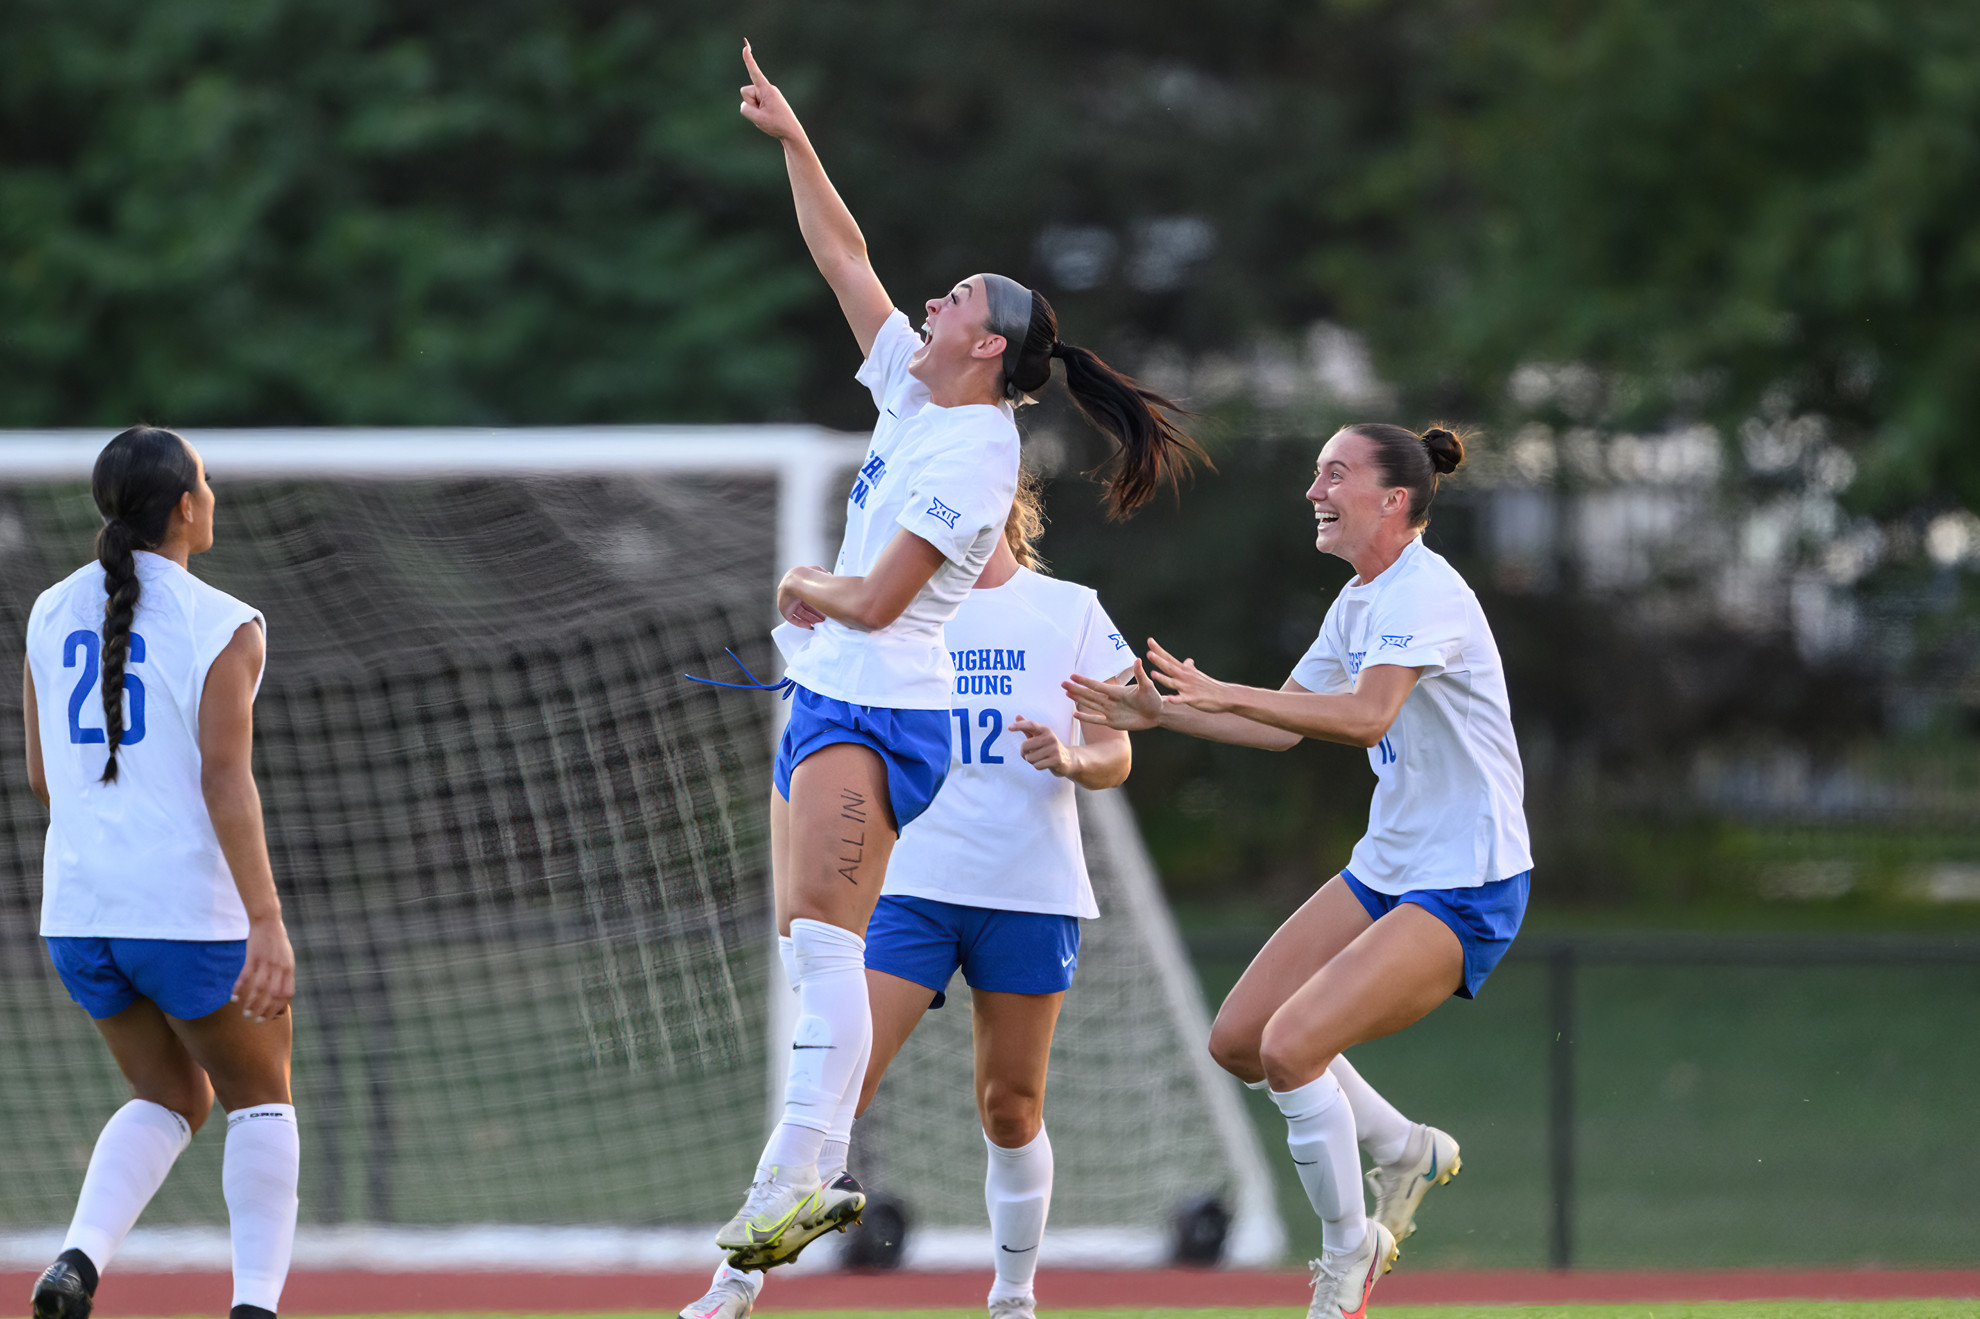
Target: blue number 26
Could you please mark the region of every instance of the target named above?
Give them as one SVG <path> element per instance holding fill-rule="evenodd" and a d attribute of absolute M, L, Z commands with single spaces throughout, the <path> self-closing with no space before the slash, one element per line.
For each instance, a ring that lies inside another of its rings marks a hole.
<path fill-rule="evenodd" d="M 66 637 L 63 648 L 63 668 L 77 668 L 77 651 L 82 651 L 82 671 L 68 702 L 69 739 L 73 744 L 101 744 L 106 742 L 105 729 L 98 727 L 84 727 L 81 722 L 84 703 L 97 692 L 100 667 L 101 638 L 95 631 L 77 630 Z M 142 741 L 146 732 L 144 684 L 138 676 L 127 671 L 124 680 L 124 699 L 129 725 L 120 745 L 128 747 Z M 143 638 L 134 631 L 129 638 L 128 663 L 143 663 L 146 651 Z"/>

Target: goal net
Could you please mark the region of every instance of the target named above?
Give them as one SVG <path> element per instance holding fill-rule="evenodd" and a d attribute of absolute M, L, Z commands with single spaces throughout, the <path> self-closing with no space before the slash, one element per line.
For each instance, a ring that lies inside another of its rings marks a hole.
<path fill-rule="evenodd" d="M 663 1268 L 712 1263 L 711 1227 L 732 1212 L 758 1150 L 789 997 L 770 944 L 766 795 L 779 702 L 691 683 L 684 675 L 776 671 L 764 616 L 775 575 L 788 563 L 828 561 L 858 439 L 805 428 L 646 428 L 574 431 L 194 433 L 220 497 L 218 544 L 195 569 L 269 617 L 268 672 L 257 707 L 256 768 L 299 969 L 294 1082 L 306 1139 L 297 1265 Z M 1056 1046 L 1049 1113 L 1060 1172 L 1046 1259 L 1162 1259 L 1177 1207 L 1216 1194 L 1235 1214 L 1229 1259 L 1266 1263 L 1281 1246 L 1268 1172 L 1229 1080 L 1207 1069 L 1203 1006 L 1122 799 L 1103 793 L 1081 803 L 1104 919 L 1092 925 Z M 125 1095 L 104 1047 L 56 979 L 36 935 L 44 812 L 28 793 L 16 751 L 0 766 L 0 1150 L 11 1188 L 0 1208 L 0 1257 L 29 1266 L 53 1257 L 99 1126 Z M 963 987 L 951 1008 L 932 1015 L 891 1072 L 854 1166 L 909 1206 L 924 1264 L 985 1242 Z M 0 435 L 0 651 L 17 656 L 34 595 L 90 558 L 89 467 L 106 434 Z M 210 1130 L 195 1142 L 127 1245 L 125 1263 L 226 1266 L 218 1141 Z M 0 682 L 0 726 L 19 731 L 19 684 Z"/>

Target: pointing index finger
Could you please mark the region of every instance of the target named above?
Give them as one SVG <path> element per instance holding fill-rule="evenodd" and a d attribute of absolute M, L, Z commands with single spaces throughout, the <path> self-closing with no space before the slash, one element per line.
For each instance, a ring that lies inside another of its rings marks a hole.
<path fill-rule="evenodd" d="M 767 90 L 770 85 L 754 58 L 750 44 L 746 39 L 743 48 L 743 58 L 748 72 L 754 85 L 760 90 Z"/>

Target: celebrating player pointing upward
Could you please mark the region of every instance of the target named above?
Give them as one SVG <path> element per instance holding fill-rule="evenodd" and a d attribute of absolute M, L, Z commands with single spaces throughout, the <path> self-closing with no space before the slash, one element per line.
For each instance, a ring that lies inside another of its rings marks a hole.
<path fill-rule="evenodd" d="M 872 269 L 860 230 L 834 189 L 788 102 L 763 74 L 746 45 L 741 113 L 782 144 L 801 233 L 867 360 L 858 374 L 880 410 L 869 451 L 850 489 L 844 538 L 834 569 L 792 568 L 779 587 L 780 636 L 794 689 L 791 715 L 777 758 L 771 812 L 773 874 L 789 934 L 788 966 L 799 997 L 785 1106 L 743 1206 L 716 1238 L 740 1268 L 775 1266 L 821 1232 L 850 1220 L 864 1205 L 856 1184 L 838 1177 L 844 1147 L 826 1152 L 827 1133 L 848 1128 L 872 1041 L 863 941 L 899 830 L 927 809 L 949 768 L 952 670 L 942 631 L 982 572 L 1003 533 L 1019 471 L 1013 405 L 1048 382 L 1053 361 L 1063 361 L 1075 402 L 1122 447 L 1109 495 L 1117 512 L 1133 508 L 1184 464 L 1195 447 L 1153 408 L 1162 403 L 1084 350 L 1059 343 L 1055 316 L 1046 300 L 1002 275 L 976 275 L 927 303 L 921 334 L 897 310 Z"/>
<path fill-rule="evenodd" d="M 1499 653 L 1476 598 L 1454 570 L 1420 541 L 1439 478 L 1462 462 L 1462 444 L 1450 431 L 1364 423 L 1341 430 L 1323 447 L 1307 497 L 1319 524 L 1315 545 L 1356 568 L 1291 677 L 1277 692 L 1220 682 L 1151 641 L 1148 660 L 1168 696 L 1144 679 L 1133 686 L 1076 678 L 1068 685 L 1085 719 L 1128 729 L 1162 726 L 1218 741 L 1278 750 L 1309 737 L 1366 748 L 1377 779 L 1368 828 L 1345 867 L 1273 935 L 1228 997 L 1212 1030 L 1211 1053 L 1250 1085 L 1266 1084 L 1288 1123 L 1291 1153 L 1323 1229 L 1324 1253 L 1315 1264 L 1315 1319 L 1359 1315 L 1426 1188 L 1456 1170 L 1456 1144 L 1441 1132 L 1408 1123 L 1346 1065 L 1342 1051 L 1409 1026 L 1451 995 L 1472 996 L 1509 946 L 1525 909 L 1531 862 L 1522 805 L 1523 781 Z M 1368 1222 L 1359 1182 L 1358 1136 L 1376 1162 L 1377 1217 Z"/>

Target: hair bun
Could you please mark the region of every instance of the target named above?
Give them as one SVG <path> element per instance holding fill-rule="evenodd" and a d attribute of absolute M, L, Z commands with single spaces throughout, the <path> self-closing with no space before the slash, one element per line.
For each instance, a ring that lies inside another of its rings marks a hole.
<path fill-rule="evenodd" d="M 1424 431 L 1420 437 L 1428 452 L 1433 468 L 1441 475 L 1454 471 L 1464 460 L 1464 446 L 1461 437 L 1449 429 L 1439 426 L 1432 426 Z"/>

